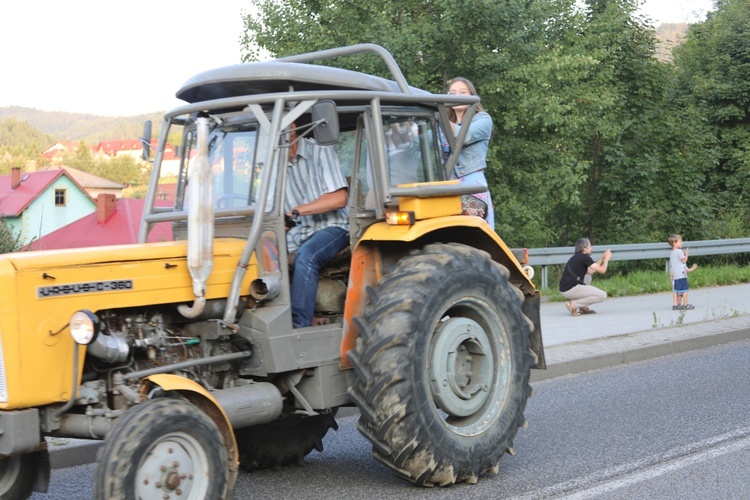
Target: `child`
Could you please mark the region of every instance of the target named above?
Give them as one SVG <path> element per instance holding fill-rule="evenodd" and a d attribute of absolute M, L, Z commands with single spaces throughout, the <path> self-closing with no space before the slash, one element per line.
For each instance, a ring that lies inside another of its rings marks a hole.
<path fill-rule="evenodd" d="M 694 263 L 692 267 L 688 268 L 686 264 L 688 257 L 689 248 L 682 252 L 682 245 L 683 243 L 682 238 L 679 234 L 673 234 L 668 238 L 668 242 L 672 249 L 670 256 L 670 277 L 673 287 L 673 310 L 691 310 L 695 308 L 693 305 L 688 303 L 688 294 L 689 288 L 688 284 L 687 273 L 695 270 L 698 266 Z M 680 297 L 682 303 L 680 305 Z"/>

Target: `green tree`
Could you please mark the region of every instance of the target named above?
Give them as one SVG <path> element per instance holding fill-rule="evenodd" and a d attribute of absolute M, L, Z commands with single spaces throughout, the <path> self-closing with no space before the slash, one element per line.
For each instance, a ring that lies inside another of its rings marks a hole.
<path fill-rule="evenodd" d="M 99 159 L 94 162 L 92 174 L 96 175 L 124 185 L 130 185 L 137 182 L 140 170 L 139 166 L 133 157 L 128 155 L 118 155 L 111 158 L 105 159 Z"/>
<path fill-rule="evenodd" d="M 587 221 L 593 237 L 593 226 L 598 228 L 598 237 L 609 242 L 632 241 L 657 241 L 672 232 L 679 231 L 691 238 L 700 232 L 699 221 L 703 221 L 710 210 L 711 200 L 701 190 L 712 161 L 710 150 L 711 138 L 695 113 L 676 104 L 672 99 L 673 68 L 654 59 L 654 34 L 644 20 L 633 15 L 634 2 L 623 2 L 620 11 L 612 5 L 620 2 L 596 1 L 591 4 L 593 34 L 599 39 L 596 43 L 606 54 L 600 59 L 608 65 L 607 85 L 614 90 L 616 110 L 604 119 L 616 121 L 616 128 L 602 145 L 599 156 L 594 148 Z"/>
<path fill-rule="evenodd" d="M 446 79 L 461 74 L 474 82 L 496 126 L 488 158 L 488 177 L 496 208 L 496 229 L 510 245 L 538 246 L 567 244 L 584 235 L 609 243 L 658 240 L 677 230 L 690 239 L 704 234 L 706 228 L 695 221 L 707 220 L 715 202 L 704 188 L 715 161 L 713 136 L 708 132 L 699 113 L 674 98 L 674 68 L 654 59 L 655 39 L 652 27 L 635 13 L 642 0 L 553 0 L 527 1 L 379 0 L 369 3 L 257 0 L 257 14 L 245 18 L 246 33 L 242 43 L 246 61 L 256 59 L 262 50 L 280 56 L 363 42 L 376 42 L 392 52 L 412 85 L 440 93 Z M 384 74 L 373 58 L 335 61 L 337 65 Z"/>
<path fill-rule="evenodd" d="M 91 151 L 84 141 L 80 141 L 78 146 L 77 146 L 72 154 L 66 154 L 63 160 L 64 164 L 82 171 L 94 174 L 95 168 L 95 161 Z"/>
<path fill-rule="evenodd" d="M 443 92 L 445 83 L 454 76 L 463 76 L 475 83 L 485 108 L 498 124 L 508 109 L 508 101 L 517 98 L 516 89 L 509 89 L 506 77 L 518 67 L 533 68 L 538 54 L 544 50 L 551 21 L 560 8 L 561 0 L 541 0 L 534 2 L 519 0 L 477 0 L 458 2 L 454 0 L 425 0 L 323 3 L 316 1 L 299 1 L 257 0 L 257 14 L 248 15 L 245 20 L 246 33 L 242 43 L 246 61 L 255 60 L 265 51 L 276 57 L 358 43 L 369 42 L 380 44 L 393 54 L 411 85 L 435 92 Z M 508 164 L 502 156 L 508 151 L 497 147 L 518 131 L 511 122 L 505 127 L 496 128 L 489 160 L 493 173 L 503 171 Z M 338 66 L 389 76 L 374 57 L 335 60 Z M 518 208 L 528 216 L 520 221 L 532 221 L 537 225 L 524 225 L 524 235 L 542 232 L 535 226 L 545 226 L 522 202 Z M 542 159 L 538 157 L 520 157 L 517 164 L 525 166 Z M 490 185 L 494 196 L 507 186 L 498 180 Z M 531 79 L 527 83 L 536 91 L 536 82 Z M 501 206 L 497 212 L 506 213 L 506 206 Z"/>
<path fill-rule="evenodd" d="M 704 218 L 709 201 L 698 189 L 711 162 L 705 145 L 710 141 L 698 118 L 671 102 L 673 68 L 654 59 L 654 33 L 644 20 L 634 14 L 638 1 L 589 1 L 582 11 L 575 2 L 562 0 L 551 23 L 543 49 L 531 63 L 518 65 L 504 79 L 505 106 L 499 110 L 500 125 L 504 130 L 490 177 L 495 201 L 505 207 L 498 223 L 500 233 L 522 237 L 515 243 L 536 246 L 569 244 L 582 235 L 608 242 L 659 241 L 665 234 Z"/>
<path fill-rule="evenodd" d="M 459 2 L 455 0 L 374 0 L 370 2 L 322 2 L 318 0 L 255 0 L 256 12 L 245 16 L 245 32 L 241 42 L 245 61 L 258 60 L 262 53 L 267 52 L 276 57 L 360 43 L 376 43 L 388 49 L 399 63 L 410 84 L 430 91 L 441 91 L 449 79 L 460 74 L 488 89 L 495 75 L 511 67 L 525 50 L 534 49 L 544 29 L 545 11 L 552 0 L 529 2 L 522 0 L 475 0 Z M 385 66 L 373 57 L 346 58 L 336 62 L 338 66 L 387 75 Z"/>
<path fill-rule="evenodd" d="M 750 0 L 716 0 L 716 11 L 709 14 L 705 22 L 691 26 L 684 44 L 675 50 L 675 64 L 678 70 L 680 90 L 679 98 L 683 105 L 693 107 L 709 127 L 714 138 L 717 160 L 711 170 L 708 181 L 703 187 L 716 202 L 710 217 L 711 227 L 707 229 L 707 237 L 745 237 L 750 231 L 750 210 L 748 202 L 750 177 Z"/>
<path fill-rule="evenodd" d="M 14 167 L 23 167 L 27 161 L 36 161 L 39 166 L 45 162 L 40 153 L 56 141 L 53 137 L 40 132 L 24 121 L 17 120 L 13 118 L 8 118 L 0 121 L 0 175 L 7 174 Z"/>

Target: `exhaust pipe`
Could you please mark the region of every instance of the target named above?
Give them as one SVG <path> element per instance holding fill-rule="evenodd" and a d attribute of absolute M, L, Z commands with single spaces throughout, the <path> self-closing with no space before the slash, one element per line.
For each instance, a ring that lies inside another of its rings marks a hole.
<path fill-rule="evenodd" d="M 283 405 L 283 398 L 278 388 L 273 384 L 266 382 L 260 382 L 233 388 L 213 391 L 210 394 L 218 401 L 234 428 L 239 428 L 271 422 L 280 416 Z"/>
<path fill-rule="evenodd" d="M 197 154 L 190 166 L 188 189 L 188 243 L 187 264 L 192 280 L 195 299 L 193 306 L 182 305 L 178 306 L 178 310 L 184 317 L 192 319 L 200 315 L 206 305 L 205 290 L 206 282 L 212 270 L 213 261 L 214 215 L 213 184 L 213 176 L 208 151 L 209 117 L 200 117 L 196 119 L 197 125 Z"/>
<path fill-rule="evenodd" d="M 250 294 L 252 298 L 259 302 L 265 300 L 271 300 L 279 295 L 281 288 L 280 277 L 276 274 L 271 275 L 267 275 L 252 281 L 250 285 Z"/>
<path fill-rule="evenodd" d="M 212 391 L 211 395 L 216 399 L 228 417 L 234 429 L 272 422 L 280 416 L 282 410 L 283 400 L 281 393 L 275 385 L 265 382 L 261 382 L 228 389 Z M 89 439 L 104 439 L 113 426 L 114 421 L 112 417 L 103 415 L 100 411 L 94 410 L 94 414 L 65 414 L 60 416 L 60 432 L 65 435 Z"/>

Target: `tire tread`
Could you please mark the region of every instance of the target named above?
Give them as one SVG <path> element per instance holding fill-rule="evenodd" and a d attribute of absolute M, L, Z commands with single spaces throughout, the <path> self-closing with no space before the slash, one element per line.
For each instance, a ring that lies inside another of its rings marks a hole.
<path fill-rule="evenodd" d="M 492 261 L 487 253 L 464 245 L 435 243 L 413 252 L 402 259 L 391 273 L 384 277 L 375 292 L 367 292 L 372 300 L 355 320 L 360 332 L 367 332 L 358 339 L 356 349 L 347 355 L 355 368 L 356 379 L 350 391 L 353 400 L 360 408 L 361 414 L 357 427 L 372 444 L 372 455 L 390 468 L 395 475 L 424 486 L 445 485 L 465 481 L 473 484 L 482 473 L 495 471 L 502 455 L 513 449 L 513 441 L 518 429 L 525 421 L 523 410 L 531 390 L 528 382 L 532 360 L 528 346 L 530 320 L 520 311 L 524 295 L 508 282 L 508 270 Z M 517 407 L 521 409 L 512 416 L 503 443 L 494 451 L 465 460 L 452 456 L 449 450 L 441 450 L 441 444 L 425 439 L 417 403 L 411 401 L 411 360 L 419 326 L 428 320 L 421 316 L 421 305 L 433 300 L 444 276 L 458 276 L 468 272 L 478 277 L 491 276 L 491 281 L 479 279 L 478 285 L 486 294 L 498 292 L 506 304 L 516 330 L 510 333 L 518 367 L 510 382 L 516 389 Z"/>

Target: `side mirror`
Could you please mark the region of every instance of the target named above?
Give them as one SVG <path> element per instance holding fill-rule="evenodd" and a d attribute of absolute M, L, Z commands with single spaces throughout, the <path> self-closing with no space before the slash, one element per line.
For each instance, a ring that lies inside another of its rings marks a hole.
<path fill-rule="evenodd" d="M 313 105 L 311 111 L 313 126 L 313 135 L 316 142 L 321 145 L 333 145 L 338 143 L 340 134 L 338 115 L 335 103 L 330 100 L 322 100 Z"/>
<path fill-rule="evenodd" d="M 150 161 L 150 146 L 152 131 L 152 122 L 148 119 L 144 124 L 144 130 L 143 135 L 140 139 L 142 143 L 143 150 L 142 157 L 144 161 Z"/>

